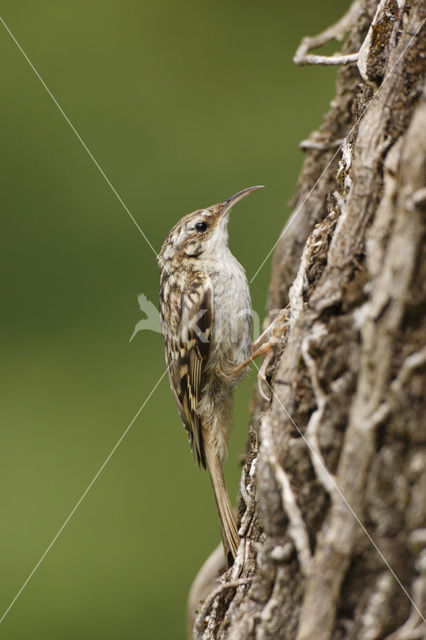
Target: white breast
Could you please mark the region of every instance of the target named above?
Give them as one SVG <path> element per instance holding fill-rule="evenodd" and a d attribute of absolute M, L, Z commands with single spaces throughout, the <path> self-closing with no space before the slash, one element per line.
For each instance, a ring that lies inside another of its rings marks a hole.
<path fill-rule="evenodd" d="M 217 361 L 218 367 L 222 367 L 227 374 L 227 368 L 233 368 L 242 362 L 250 353 L 252 322 L 250 293 L 245 271 L 228 249 L 215 262 L 209 274 L 212 282 L 213 292 L 214 322 L 213 328 L 211 362 Z"/>

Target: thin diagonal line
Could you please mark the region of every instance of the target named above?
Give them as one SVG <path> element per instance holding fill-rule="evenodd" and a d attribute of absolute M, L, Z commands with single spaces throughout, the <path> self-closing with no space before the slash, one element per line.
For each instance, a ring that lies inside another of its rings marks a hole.
<path fill-rule="evenodd" d="M 136 420 L 154 393 L 168 371 L 169 367 L 167 367 L 129 424 L 117 442 L 114 446 L 101 466 L 79 499 L 42 555 L 32 570 L 3 614 L 0 619 L 1 624 L 29 582 L 70 520 L 98 478 L 121 443 Z"/>
<path fill-rule="evenodd" d="M 333 477 L 328 470 L 319 456 L 312 447 L 291 416 L 267 380 L 264 380 L 268 386 L 272 393 L 303 440 L 308 448 L 312 456 L 314 456 L 327 475 L 337 491 L 342 500 L 363 531 L 378 554 L 402 590 L 425 623 L 426 625 L 426 619 L 404 586 L 376 543 L 359 518 L 340 489 Z M 260 370 L 256 363 L 252 359 L 252 361 L 259 373 Z"/>
<path fill-rule="evenodd" d="M 29 65 L 56 106 L 89 156 L 92 161 L 105 180 L 112 191 L 151 249 L 158 259 L 158 254 L 142 229 L 115 188 L 78 132 L 63 109 L 60 105 L 51 91 L 37 70 L 20 44 L 15 37 L 10 29 L 1 16 L 0 15 L 0 20 L 6 30 Z"/>
<path fill-rule="evenodd" d="M 285 235 L 305 204 L 330 166 L 343 147 L 344 141 L 338 148 L 308 193 L 297 208 L 275 243 L 251 279 L 250 284 L 253 282 L 267 261 L 277 245 Z M 355 122 L 354 124 L 345 138 L 345 142 L 352 133 L 359 122 L 364 116 L 373 101 L 381 90 L 386 81 L 393 71 L 425 23 L 426 19 L 424 19 L 401 53 L 396 61 L 384 78 L 382 83 L 374 94 L 362 113 Z"/>

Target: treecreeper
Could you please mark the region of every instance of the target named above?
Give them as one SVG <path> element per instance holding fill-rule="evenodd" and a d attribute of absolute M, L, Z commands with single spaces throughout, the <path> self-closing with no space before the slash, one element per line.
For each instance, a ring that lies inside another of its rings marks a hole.
<path fill-rule="evenodd" d="M 228 248 L 228 221 L 232 206 L 261 186 L 255 186 L 244 189 L 222 202 L 206 208 L 199 209 L 185 216 L 173 227 L 163 245 L 159 255 L 160 277 L 160 313 L 170 385 L 195 458 L 200 466 L 209 470 L 219 518 L 225 556 L 228 567 L 232 565 L 238 549 L 239 538 L 234 514 L 221 467 L 226 457 L 234 388 L 254 354 L 251 347 L 252 319 L 249 285 L 244 270 Z"/>

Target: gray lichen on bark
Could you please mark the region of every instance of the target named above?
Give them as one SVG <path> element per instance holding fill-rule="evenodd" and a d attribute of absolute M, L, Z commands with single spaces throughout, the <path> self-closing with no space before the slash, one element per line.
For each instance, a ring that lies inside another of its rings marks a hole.
<path fill-rule="evenodd" d="M 336 95 L 320 129 L 303 144 L 307 154 L 293 202 L 293 213 L 275 248 L 269 298 L 270 317 L 289 303 L 289 329 L 267 371 L 271 394 L 269 403 L 255 391 L 247 452 L 242 472 L 239 519 L 242 541 L 234 567 L 217 581 L 222 586 L 200 611 L 196 624 L 196 637 L 209 639 L 359 640 L 426 638 L 426 510 L 426 347 L 426 272 L 425 249 L 426 186 L 426 8 L 423 0 L 356 0 L 343 27 L 350 31 L 341 56 L 359 51 L 356 64 L 347 64 L 339 71 Z"/>

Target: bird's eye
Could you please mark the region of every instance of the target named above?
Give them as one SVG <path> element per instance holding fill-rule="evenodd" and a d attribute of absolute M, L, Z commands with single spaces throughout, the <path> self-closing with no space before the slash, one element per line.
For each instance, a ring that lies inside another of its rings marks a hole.
<path fill-rule="evenodd" d="M 197 222 L 194 226 L 195 230 L 198 232 L 204 232 L 207 230 L 208 226 L 206 222 Z"/>

